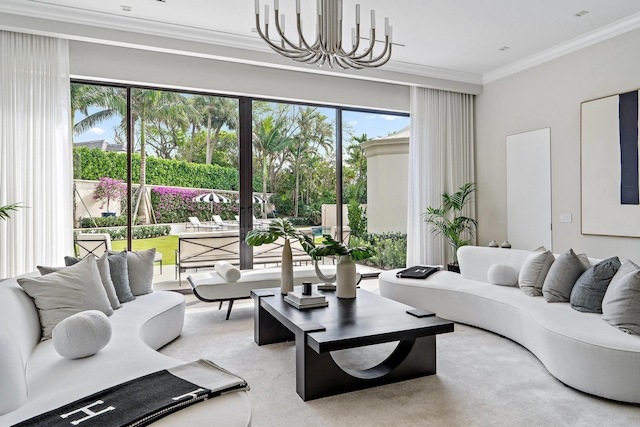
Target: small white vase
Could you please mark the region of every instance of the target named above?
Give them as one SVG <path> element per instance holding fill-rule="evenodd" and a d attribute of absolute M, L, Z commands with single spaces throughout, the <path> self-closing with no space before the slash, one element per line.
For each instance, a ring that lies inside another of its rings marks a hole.
<path fill-rule="evenodd" d="M 284 295 L 294 291 L 293 268 L 292 253 L 289 241 L 287 238 L 285 241 L 282 252 L 281 273 L 281 293 Z"/>
<path fill-rule="evenodd" d="M 352 260 L 349 255 L 344 255 L 339 258 L 336 268 L 336 273 L 337 297 L 347 299 L 356 298 L 356 265 Z"/>

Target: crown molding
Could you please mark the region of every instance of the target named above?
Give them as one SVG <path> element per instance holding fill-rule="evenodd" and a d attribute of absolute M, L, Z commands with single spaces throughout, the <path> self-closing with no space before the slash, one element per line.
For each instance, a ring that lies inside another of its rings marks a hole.
<path fill-rule="evenodd" d="M 280 60 L 257 35 L 250 33 L 246 34 L 222 32 L 206 28 L 185 26 L 139 18 L 72 7 L 54 5 L 44 0 L 4 0 L 0 6 L 0 12 L 15 14 L 36 18 L 104 28 L 111 30 L 132 32 L 161 37 L 221 46 L 230 48 L 269 54 L 262 62 L 264 66 L 281 68 L 283 65 Z M 384 66 L 384 71 L 428 78 L 446 80 L 474 85 L 482 85 L 482 75 L 421 65 L 412 63 L 401 62 L 392 60 Z M 312 72 L 320 74 L 339 75 L 341 70 L 314 69 Z M 434 87 L 431 83 L 422 84 L 414 82 L 408 82 L 412 85 Z M 397 83 L 397 80 L 384 77 L 380 81 Z M 301 71 L 304 67 L 285 67 Z M 33 8 L 33 4 L 38 4 L 37 8 Z M 107 23 L 105 16 L 109 18 Z"/>
<path fill-rule="evenodd" d="M 633 30 L 640 28 L 640 13 L 618 21 L 566 42 L 536 54 L 484 74 L 482 84 L 487 84 L 550 61 L 598 43 L 620 35 Z"/>

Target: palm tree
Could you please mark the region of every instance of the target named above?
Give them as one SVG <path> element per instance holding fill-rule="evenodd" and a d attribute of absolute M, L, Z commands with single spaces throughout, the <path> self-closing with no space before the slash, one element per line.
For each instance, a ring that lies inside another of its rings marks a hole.
<path fill-rule="evenodd" d="M 72 120 L 76 110 L 87 117 L 72 125 L 73 131 L 75 135 L 79 135 L 89 130 L 104 121 L 117 116 L 124 117 L 126 114 L 126 97 L 124 91 L 119 88 L 104 86 L 77 84 L 71 84 L 71 98 Z M 89 107 L 98 107 L 103 109 L 89 115 Z"/>
<path fill-rule="evenodd" d="M 275 154 L 284 150 L 293 142 L 293 138 L 289 136 L 285 129 L 286 122 L 283 120 L 274 121 L 273 116 L 269 115 L 261 120 L 257 125 L 253 133 L 253 142 L 259 153 L 262 159 L 262 171 L 263 197 L 266 201 L 267 186 L 268 166 L 269 158 Z M 266 218 L 266 211 L 263 209 L 263 218 Z"/>

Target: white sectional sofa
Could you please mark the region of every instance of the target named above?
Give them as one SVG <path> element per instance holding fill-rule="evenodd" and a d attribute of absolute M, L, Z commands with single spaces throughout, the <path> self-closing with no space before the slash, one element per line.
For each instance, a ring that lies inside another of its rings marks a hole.
<path fill-rule="evenodd" d="M 52 340 L 40 342 L 41 328 L 37 310 L 32 300 L 18 284 L 16 278 L 0 281 L 0 425 L 9 426 L 126 381 L 157 371 L 174 367 L 192 361 L 180 361 L 160 354 L 156 350 L 178 337 L 183 327 L 185 304 L 184 297 L 179 293 L 158 291 L 137 297 L 134 301 L 127 302 L 109 317 L 112 328 L 112 338 L 108 345 L 91 357 L 73 360 L 63 358 L 55 351 Z M 156 422 L 153 426 L 208 426 L 212 425 L 231 426 L 246 426 L 251 424 L 251 408 L 247 392 L 240 391 L 207 400 L 174 413 Z"/>
<path fill-rule="evenodd" d="M 627 334 L 605 322 L 600 314 L 579 312 L 571 308 L 570 303 L 547 303 L 543 297 L 531 297 L 526 295 L 517 287 L 499 286 L 488 283 L 487 272 L 493 264 L 511 265 L 518 273 L 530 252 L 521 250 L 475 247 L 461 247 L 458 253 L 461 274 L 439 271 L 424 280 L 416 279 L 401 279 L 394 276 L 398 270 L 387 271 L 378 276 L 381 295 L 418 308 L 423 308 L 436 312 L 438 316 L 491 331 L 511 339 L 527 348 L 540 360 L 552 375 L 567 385 L 590 394 L 623 402 L 640 403 L 640 336 Z M 600 260 L 590 259 L 592 265 Z"/>

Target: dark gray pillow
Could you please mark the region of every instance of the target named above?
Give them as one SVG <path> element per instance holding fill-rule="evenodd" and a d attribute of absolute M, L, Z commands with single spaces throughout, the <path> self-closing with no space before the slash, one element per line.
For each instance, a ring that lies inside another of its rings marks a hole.
<path fill-rule="evenodd" d="M 602 304 L 602 318 L 607 322 L 625 332 L 631 334 L 640 335 L 640 268 L 631 261 L 626 260 L 612 279 L 606 292 Z"/>
<path fill-rule="evenodd" d="M 571 307 L 576 310 L 581 312 L 602 313 L 602 302 L 606 291 L 612 279 L 622 264 L 617 257 L 612 257 L 604 260 L 593 266 L 583 273 L 576 282 L 571 292 L 570 301 Z"/>
<path fill-rule="evenodd" d="M 125 251 L 114 254 L 109 254 L 108 258 L 111 278 L 114 285 L 117 296 L 120 303 L 124 303 L 135 299 L 135 296 L 131 292 L 129 281 L 127 262 L 127 255 Z"/>
<path fill-rule="evenodd" d="M 559 256 L 552 264 L 542 286 L 542 292 L 544 297 L 547 302 L 569 302 L 572 289 L 577 280 L 590 266 L 589 260 L 585 254 L 576 255 L 571 248 L 567 252 Z"/>

